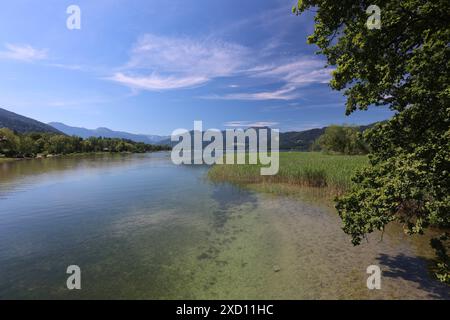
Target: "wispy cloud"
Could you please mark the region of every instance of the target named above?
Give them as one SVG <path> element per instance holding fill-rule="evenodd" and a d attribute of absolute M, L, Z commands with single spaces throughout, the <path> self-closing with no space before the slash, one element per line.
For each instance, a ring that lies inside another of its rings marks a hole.
<path fill-rule="evenodd" d="M 217 38 L 232 31 L 225 28 L 207 36 L 195 38 L 191 37 L 174 37 L 151 34 L 142 35 L 131 48 L 128 62 L 111 75 L 105 79 L 130 87 L 135 91 L 145 90 L 150 91 L 161 91 L 191 88 L 204 85 L 217 78 L 234 77 L 233 82 L 227 87 L 235 92 L 221 92 L 199 97 L 205 99 L 263 101 L 268 100 L 295 100 L 301 96 L 300 88 L 308 85 L 328 83 L 331 78 L 331 69 L 324 69 L 325 62 L 312 56 L 295 56 L 288 59 L 279 53 L 280 40 L 278 33 L 270 38 L 262 46 L 248 47 L 235 43 L 224 41 Z M 277 19 L 269 24 L 265 13 L 256 16 L 239 22 L 243 25 L 253 25 L 257 24 L 259 28 L 266 28 L 273 23 L 277 25 L 290 14 L 284 6 L 273 10 Z M 249 87 L 248 85 L 242 86 L 239 80 L 261 78 Z"/>
<path fill-rule="evenodd" d="M 14 44 L 6 43 L 4 46 L 6 50 L 0 52 L 0 59 L 9 59 L 30 62 L 38 60 L 43 60 L 47 58 L 47 49 L 36 49 L 30 45 L 24 44 L 26 45 Z"/>
<path fill-rule="evenodd" d="M 50 64 L 46 64 L 46 66 L 52 67 L 69 70 L 80 71 L 84 70 L 84 67 L 80 65 L 65 64 L 57 63 L 48 63 Z"/>
<path fill-rule="evenodd" d="M 324 68 L 324 61 L 315 58 L 303 57 L 291 62 L 284 63 L 270 67 L 266 67 L 260 72 L 256 72 L 253 76 L 260 77 L 269 77 L 283 80 L 287 83 L 297 86 L 314 83 L 328 83 L 331 78 L 331 74 L 332 70 Z"/>
<path fill-rule="evenodd" d="M 261 109 L 262 111 L 269 112 L 277 111 L 278 112 L 285 112 L 302 110 L 319 109 L 325 109 L 342 108 L 345 106 L 345 102 L 330 103 L 318 104 L 314 104 L 303 102 L 301 103 L 297 102 L 293 102 L 295 103 L 282 104 L 278 105 L 266 106 Z"/>
<path fill-rule="evenodd" d="M 131 56 L 129 61 L 123 68 L 108 79 L 136 89 L 142 89 L 152 91 L 158 91 L 191 87 L 203 84 L 215 78 L 230 76 L 236 73 L 244 64 L 249 54 L 249 50 L 243 46 L 237 44 L 211 39 L 198 40 L 186 37 L 182 38 L 168 37 L 146 34 L 139 39 L 131 51 Z"/>
<path fill-rule="evenodd" d="M 94 71 L 99 68 L 90 67 L 74 64 L 70 64 L 55 62 L 48 56 L 48 49 L 37 49 L 30 45 L 26 44 L 14 44 L 6 43 L 4 46 L 4 50 L 0 52 L 0 59 L 4 59 L 15 60 L 26 62 L 40 62 L 41 66 L 56 68 L 74 71 Z"/>
<path fill-rule="evenodd" d="M 224 123 L 225 128 L 226 127 L 270 127 L 275 126 L 279 124 L 278 122 L 270 121 L 253 121 L 255 122 L 249 121 L 231 121 Z"/>
<path fill-rule="evenodd" d="M 145 76 L 131 75 L 127 75 L 121 72 L 118 72 L 108 79 L 128 86 L 134 89 L 140 89 L 152 91 L 158 91 L 183 88 L 188 88 L 200 85 L 206 83 L 210 79 L 202 75 L 197 76 L 191 76 L 179 77 L 171 76 L 163 77 L 153 73 L 149 75 Z"/>
<path fill-rule="evenodd" d="M 101 104 L 110 103 L 113 99 L 109 97 L 86 97 L 88 98 L 80 99 L 65 99 L 53 100 L 41 103 L 44 105 L 50 107 L 79 107 L 96 105 Z"/>
<path fill-rule="evenodd" d="M 324 69 L 324 62 L 315 58 L 303 57 L 289 62 L 280 62 L 269 65 L 262 65 L 250 68 L 244 71 L 248 78 L 263 78 L 273 83 L 281 83 L 281 87 L 273 90 L 268 90 L 257 92 L 247 92 L 229 93 L 218 95 L 210 95 L 200 97 L 205 99 L 238 100 L 263 101 L 266 100 L 293 100 L 299 98 L 301 94 L 298 89 L 308 85 L 321 83 L 324 84 L 329 82 L 331 78 L 331 69 Z"/>
<path fill-rule="evenodd" d="M 296 89 L 296 87 L 286 87 L 271 91 L 266 91 L 250 93 L 247 92 L 243 93 L 234 93 L 219 95 L 214 95 L 202 96 L 201 98 L 205 99 L 220 100 L 246 100 L 250 101 L 273 100 L 290 100 L 298 98 L 299 94 L 294 92 Z"/>

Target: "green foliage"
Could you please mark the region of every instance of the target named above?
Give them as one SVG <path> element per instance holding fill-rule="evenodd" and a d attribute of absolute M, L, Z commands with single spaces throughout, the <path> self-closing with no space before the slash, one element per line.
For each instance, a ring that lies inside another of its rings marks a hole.
<path fill-rule="evenodd" d="M 317 144 L 314 144 L 313 147 L 319 145 L 321 149 L 326 152 L 332 152 L 351 155 L 363 154 L 367 154 L 368 150 L 367 146 L 362 138 L 358 128 L 354 127 L 344 126 L 339 126 L 335 125 L 326 128 L 325 133 L 317 139 Z"/>
<path fill-rule="evenodd" d="M 436 266 L 435 274 L 438 279 L 443 282 L 450 284 L 450 275 L 448 271 L 450 267 L 450 259 L 448 255 L 448 250 L 450 239 L 450 233 L 445 233 L 438 238 L 436 238 L 431 240 L 431 245 L 435 250 L 438 257 L 439 261 Z"/>
<path fill-rule="evenodd" d="M 347 100 L 345 113 L 349 114 L 358 109 L 365 110 L 371 106 L 387 106 L 396 113 L 392 119 L 367 131 L 364 136 L 371 150 L 369 167 L 359 172 L 354 179 L 356 186 L 346 195 L 337 199 L 337 208 L 344 224 L 344 231 L 351 235 L 354 244 L 358 244 L 366 234 L 375 230 L 383 230 L 386 224 L 392 221 L 401 221 L 409 234 L 423 233 L 425 228 L 433 226 L 447 230 L 450 226 L 450 28 L 450 2 L 446 0 L 425 1 L 421 0 L 377 0 L 369 1 L 301 0 L 293 11 L 298 14 L 313 7 L 316 12 L 314 33 L 307 39 L 309 43 L 316 44 L 326 57 L 330 66 L 336 66 L 331 83 L 332 89 L 343 90 Z M 381 30 L 369 30 L 365 24 L 368 17 L 365 11 L 370 4 L 378 5 L 381 10 Z M 439 279 L 444 280 L 450 276 L 447 258 L 439 254 Z M 434 247 L 446 244 L 440 239 L 435 239 Z"/>
<path fill-rule="evenodd" d="M 214 165 L 208 172 L 209 177 L 214 181 L 224 181 L 242 184 L 247 184 L 264 182 L 277 183 L 284 183 L 292 185 L 302 185 L 312 187 L 326 187 L 338 194 L 349 189 L 352 183 L 351 177 L 355 170 L 362 168 L 366 165 L 368 160 L 366 156 L 329 155 L 318 152 L 280 152 L 280 165 L 278 174 L 274 176 L 260 176 L 260 169 L 261 165 Z"/>
<path fill-rule="evenodd" d="M 5 128 L 0 128 L 0 153 L 4 154 L 5 156 L 10 157 L 14 156 L 15 153 L 19 146 L 20 141 L 18 137 L 14 134 L 14 132 L 9 129 Z"/>
<path fill-rule="evenodd" d="M 126 152 L 141 153 L 151 151 L 167 150 L 167 147 L 156 145 L 151 145 L 120 139 L 102 138 L 92 137 L 84 140 L 79 137 L 62 135 L 50 133 L 40 133 L 18 134 L 6 128 L 0 128 L 0 153 L 8 157 L 15 157 L 19 158 L 26 157 L 35 157 L 40 154 L 45 155 L 51 154 L 56 155 L 76 153 L 107 152 Z"/>

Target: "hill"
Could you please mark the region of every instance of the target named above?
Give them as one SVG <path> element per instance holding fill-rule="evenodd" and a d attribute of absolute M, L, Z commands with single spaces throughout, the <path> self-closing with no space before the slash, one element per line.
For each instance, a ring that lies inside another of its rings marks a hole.
<path fill-rule="evenodd" d="M 119 131 L 115 131 L 107 128 L 102 127 L 95 129 L 85 129 L 87 128 L 69 126 L 62 123 L 56 122 L 50 122 L 49 125 L 58 130 L 70 136 L 75 135 L 84 138 L 95 137 L 116 138 L 125 139 L 137 142 L 143 142 L 149 144 L 158 144 L 163 140 L 168 138 L 166 137 L 154 135 L 134 134 L 126 132 Z"/>
<path fill-rule="evenodd" d="M 14 113 L 0 108 L 0 127 L 6 127 L 20 133 L 37 132 L 46 132 L 78 136 L 82 138 L 97 137 L 126 139 L 136 142 L 142 142 L 147 144 L 174 145 L 177 143 L 171 142 L 170 137 L 165 136 L 138 134 L 134 134 L 120 131 L 116 131 L 106 128 L 101 127 L 96 129 L 88 129 L 80 127 L 69 126 L 59 122 L 53 122 L 46 124 Z M 280 150 L 291 150 L 308 151 L 314 141 L 325 132 L 326 127 L 296 132 L 280 132 Z M 359 129 L 363 131 L 373 126 L 373 124 L 365 126 L 360 126 Z M 262 128 L 254 128 L 258 130 Z"/>
<path fill-rule="evenodd" d="M 319 128 L 313 129 L 297 132 L 286 132 L 280 133 L 280 150 L 290 150 L 292 149 L 302 151 L 308 151 L 313 142 L 323 134 L 324 134 L 327 127 L 322 127 L 324 128 Z M 361 132 L 372 127 L 374 124 L 362 126 L 358 127 Z"/>
<path fill-rule="evenodd" d="M 327 127 L 317 128 L 303 131 L 295 132 L 280 132 L 280 150 L 290 150 L 305 151 L 309 151 L 312 143 L 324 133 Z M 161 144 L 173 146 L 179 142 L 171 142 L 170 138 L 160 141 Z M 366 126 L 359 126 L 359 130 L 362 131 L 372 127 L 375 124 L 371 124 Z M 253 128 L 258 130 L 263 128 Z M 224 137 L 226 133 L 222 132 Z M 264 128 L 269 130 L 271 128 Z M 191 136 L 193 136 L 192 131 L 191 132 Z M 210 143 L 205 143 L 206 145 Z"/>
<path fill-rule="evenodd" d="M 0 128 L 5 127 L 17 132 L 21 133 L 38 132 L 52 133 L 63 134 L 55 128 L 44 123 L 38 121 L 9 111 L 4 109 L 0 108 Z"/>

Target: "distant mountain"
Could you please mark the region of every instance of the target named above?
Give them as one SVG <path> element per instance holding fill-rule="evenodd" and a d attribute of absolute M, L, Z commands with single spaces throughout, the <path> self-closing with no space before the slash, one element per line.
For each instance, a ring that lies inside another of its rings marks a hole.
<path fill-rule="evenodd" d="M 295 132 L 280 132 L 280 150 L 288 150 L 309 151 L 311 146 L 315 140 L 321 136 L 326 131 L 327 127 L 317 128 L 303 131 Z M 179 142 L 171 142 L 170 138 L 167 139 L 160 142 L 163 144 L 173 146 Z M 360 131 L 364 131 L 369 128 L 370 128 L 375 124 L 371 124 L 366 126 L 360 126 L 358 127 Z M 270 128 L 254 128 L 255 130 L 266 129 L 270 130 Z M 210 143 L 204 143 L 204 145 L 208 145 Z M 222 135 L 225 137 L 224 130 Z M 267 141 L 270 141 L 269 137 Z M 191 143 L 193 144 L 193 139 Z M 191 136 L 193 136 L 191 132 Z"/>
<path fill-rule="evenodd" d="M 167 137 L 167 138 L 161 141 L 160 143 L 164 145 L 167 145 L 172 147 L 178 144 L 180 142 L 178 141 L 171 141 L 171 137 Z M 267 136 L 268 146 L 270 146 L 270 130 L 272 130 L 268 127 L 256 127 L 251 129 L 254 129 L 257 133 L 259 138 L 259 130 L 266 129 L 267 129 Z M 189 133 L 191 137 L 191 146 L 194 147 L 194 133 L 202 133 L 199 131 L 190 130 Z M 221 131 L 223 139 L 223 146 L 226 147 L 226 131 Z M 203 144 L 203 148 L 210 144 L 212 142 L 208 141 L 203 141 L 202 146 Z M 181 138 L 179 135 L 179 139 Z"/>
<path fill-rule="evenodd" d="M 22 133 L 37 132 L 54 133 L 61 134 L 63 133 L 53 127 L 46 124 L 30 118 L 22 116 L 4 109 L 0 108 L 0 128 L 5 127 L 17 132 Z"/>
<path fill-rule="evenodd" d="M 323 134 L 325 133 L 326 127 L 320 128 L 297 132 L 288 132 L 280 133 L 280 150 L 286 150 L 293 149 L 303 151 L 307 151 L 315 140 Z"/>
<path fill-rule="evenodd" d="M 102 127 L 95 129 L 89 129 L 78 127 L 74 127 L 66 125 L 62 123 L 56 122 L 52 122 L 48 124 L 58 130 L 68 135 L 75 135 L 83 138 L 96 137 L 115 138 L 126 139 L 131 140 L 137 142 L 143 142 L 149 144 L 160 144 L 162 140 L 168 139 L 166 136 L 135 134 L 124 132 L 118 131 L 114 131 L 110 129 Z"/>
<path fill-rule="evenodd" d="M 37 132 L 46 132 L 71 135 L 75 135 L 83 138 L 98 137 L 128 139 L 137 142 L 142 142 L 150 144 L 174 145 L 178 142 L 171 142 L 170 137 L 166 136 L 135 134 L 124 132 L 111 130 L 107 128 L 88 129 L 79 127 L 73 127 L 57 122 L 53 122 L 46 124 L 14 113 L 0 108 L 0 128 L 5 127 L 20 133 Z M 323 134 L 327 127 L 297 132 L 284 132 L 280 133 L 280 150 L 292 150 L 307 151 L 315 140 Z M 364 126 L 358 128 L 362 131 L 372 127 L 375 124 Z M 254 128 L 258 130 L 262 128 Z"/>

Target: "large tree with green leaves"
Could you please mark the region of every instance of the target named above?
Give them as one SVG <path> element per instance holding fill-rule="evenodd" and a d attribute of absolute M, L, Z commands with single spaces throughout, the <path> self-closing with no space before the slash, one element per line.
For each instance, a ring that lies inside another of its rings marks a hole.
<path fill-rule="evenodd" d="M 357 246 L 367 234 L 376 230 L 383 230 L 387 224 L 393 221 L 401 221 L 409 234 L 423 233 L 425 228 L 432 226 L 443 230 L 442 237 L 432 240 L 432 245 L 438 252 L 440 260 L 436 273 L 443 282 L 450 282 L 449 263 L 447 254 L 449 237 L 447 232 L 450 226 L 450 45 L 450 0 L 426 0 L 300 0 L 293 10 L 297 15 L 309 9 L 316 12 L 314 33 L 308 37 L 308 42 L 319 46 L 319 53 L 325 55 L 330 66 L 335 66 L 331 83 L 332 88 L 343 91 L 346 97 L 346 114 L 374 107 L 386 106 L 395 111 L 393 118 L 367 131 L 365 138 L 371 149 L 370 166 L 355 175 L 355 188 L 346 195 L 337 199 L 337 209 L 343 221 L 344 231 L 352 236 L 353 243 Z M 366 23 L 370 17 L 366 10 L 371 4 L 381 8 L 381 29 L 369 29 Z"/>

